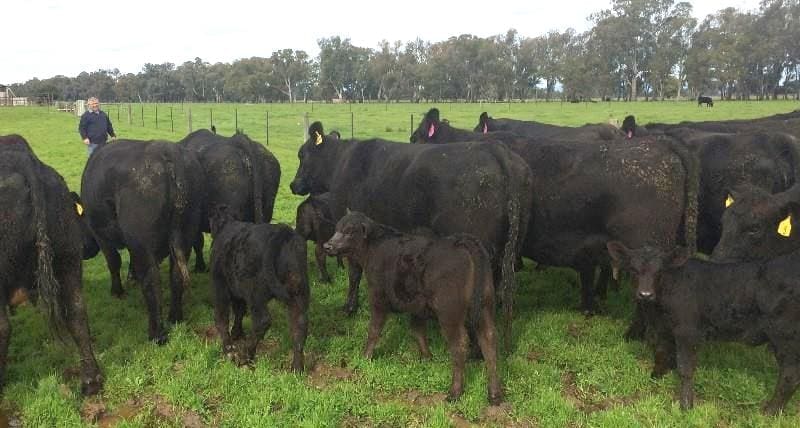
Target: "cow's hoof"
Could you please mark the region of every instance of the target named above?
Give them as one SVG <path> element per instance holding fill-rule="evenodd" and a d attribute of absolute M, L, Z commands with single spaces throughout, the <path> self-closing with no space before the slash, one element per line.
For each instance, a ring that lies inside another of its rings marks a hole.
<path fill-rule="evenodd" d="M 494 394 L 490 393 L 489 392 L 488 399 L 489 403 L 493 406 L 497 406 L 501 404 L 503 401 L 503 394 L 499 392 Z"/>
<path fill-rule="evenodd" d="M 451 390 L 452 391 L 449 391 L 446 397 L 446 401 L 450 402 L 454 402 L 458 400 L 461 396 L 463 394 L 463 390 L 458 391 L 460 390 L 455 391 Z"/>
<path fill-rule="evenodd" d="M 762 411 L 765 415 L 774 416 L 780 413 L 783 410 L 779 406 L 775 404 L 771 401 L 765 402 L 761 409 Z"/>
<path fill-rule="evenodd" d="M 302 359 L 298 360 L 293 360 L 292 365 L 292 371 L 296 373 L 302 373 L 304 370 L 304 364 L 302 360 Z"/>
<path fill-rule="evenodd" d="M 118 289 L 111 288 L 111 293 L 112 297 L 119 299 L 124 299 L 126 296 L 126 292 L 121 287 Z"/>
<path fill-rule="evenodd" d="M 155 337 L 152 337 L 151 340 L 156 344 L 160 346 L 161 346 L 165 345 L 168 341 L 168 336 L 165 332 Z"/>
<path fill-rule="evenodd" d="M 348 316 L 353 316 L 357 311 L 357 305 L 354 305 L 346 304 L 342 309 L 344 313 Z"/>
<path fill-rule="evenodd" d="M 91 376 L 81 382 L 81 392 L 83 396 L 90 396 L 98 394 L 102 389 L 104 382 L 103 376 L 100 373 L 95 376 Z"/>

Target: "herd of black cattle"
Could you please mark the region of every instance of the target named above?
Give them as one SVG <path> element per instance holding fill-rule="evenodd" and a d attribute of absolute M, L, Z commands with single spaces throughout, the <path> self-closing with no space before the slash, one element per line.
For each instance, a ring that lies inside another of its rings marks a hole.
<path fill-rule="evenodd" d="M 621 269 L 635 280 L 636 311 L 625 337 L 650 340 L 654 348 L 653 377 L 676 369 L 681 379 L 680 404 L 684 409 L 693 407 L 693 379 L 698 345 L 710 339 L 769 345 L 779 365 L 778 385 L 763 409 L 770 413 L 781 411 L 800 383 L 800 233 L 791 233 L 800 216 L 800 111 L 757 119 L 638 126 L 630 115 L 621 126 L 589 125 L 574 128 L 490 117 L 484 112 L 474 130 L 455 129 L 432 108 L 406 144 L 375 139 L 343 140 L 334 132 L 326 135 L 320 122 L 312 124 L 298 154 L 301 163 L 291 186 L 292 193 L 311 196 L 297 207 L 296 228 L 270 223 L 281 172 L 279 163 L 267 149 L 240 133 L 228 138 L 200 129 L 178 142 L 120 140 L 95 151 L 82 174 L 81 195 L 69 191 L 61 175 L 38 159 L 26 141 L 18 135 L 0 136 L 0 360 L 0 388 L 4 382 L 11 327 L 8 310 L 22 294 L 40 303 L 57 336 L 71 335 L 80 350 L 82 393 L 93 394 L 102 389 L 103 377 L 94 356 L 81 289 L 81 261 L 103 253 L 110 272 L 112 294 L 122 296 L 120 248 L 130 253 L 129 276 L 141 285 L 149 316 L 148 338 L 162 345 L 168 337 L 161 313 L 160 261 L 170 257 L 170 324 L 182 321 L 182 291 L 189 286 L 188 256 L 194 247 L 197 271 L 204 271 L 203 231 L 212 235 L 210 262 L 216 325 L 225 355 L 241 365 L 250 362 L 271 321 L 266 303 L 274 298 L 287 305 L 293 348 L 292 368 L 301 372 L 310 298 L 306 241 L 313 240 L 321 280 L 331 281 L 324 262 L 327 255 L 345 258 L 350 273 L 345 313 L 356 312 L 361 274 L 366 273 L 370 314 L 365 356 L 370 358 L 389 312 L 410 313 L 412 333 L 423 357 L 430 356 L 425 332 L 427 319 L 437 318 L 452 358 L 453 375 L 448 398 L 457 399 L 463 391 L 465 361 L 470 351 L 485 360 L 491 404 L 504 399 L 497 369 L 495 301 L 502 307 L 504 343 L 509 350 L 516 272 L 525 256 L 544 266 L 572 267 L 579 273 L 582 310 L 592 314 Z M 253 319 L 250 335 L 245 335 L 241 321 L 248 310 Z"/>

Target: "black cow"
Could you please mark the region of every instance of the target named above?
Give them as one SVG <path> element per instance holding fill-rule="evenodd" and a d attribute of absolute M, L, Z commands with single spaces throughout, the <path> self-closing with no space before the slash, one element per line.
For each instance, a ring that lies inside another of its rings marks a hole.
<path fill-rule="evenodd" d="M 253 141 L 246 135 L 238 132 L 231 137 L 223 137 L 204 129 L 193 132 L 178 143 L 194 153 L 205 171 L 208 210 L 221 204 L 227 206 L 230 214 L 238 220 L 259 223 L 272 221 L 274 203 L 280 179 L 280 166 L 278 160 L 262 145 Z M 204 236 L 200 233 L 194 244 L 196 259 L 195 271 L 205 271 L 206 267 L 203 257 Z M 202 232 L 209 232 L 208 216 L 203 214 Z"/>
<path fill-rule="evenodd" d="M 474 132 L 487 133 L 501 131 L 510 132 L 517 135 L 541 138 L 553 138 L 577 140 L 601 140 L 608 141 L 624 137 L 626 135 L 610 124 L 588 124 L 578 127 L 568 127 L 548 124 L 539 122 L 510 119 L 495 119 L 490 117 L 484 112 L 480 115 L 478 125 L 474 128 Z M 426 114 L 426 118 L 438 120 L 439 109 L 432 109 Z M 430 133 L 430 127 L 424 131 Z"/>
<path fill-rule="evenodd" d="M 336 223 L 345 214 L 344 209 L 337 204 L 330 193 L 325 193 L 318 195 L 311 195 L 298 206 L 296 216 L 296 230 L 304 239 L 315 242 L 315 256 L 322 281 L 330 283 L 331 279 L 326 266 L 326 256 L 323 246 L 334 234 Z M 358 286 L 362 272 L 362 268 L 347 258 L 349 277 L 349 288 L 347 301 L 343 309 L 349 316 L 357 312 L 358 300 Z M 342 266 L 342 257 L 337 257 L 338 265 Z"/>
<path fill-rule="evenodd" d="M 73 202 L 64 180 L 56 171 L 39 160 L 24 139 L 18 135 L 0 136 L 0 241 L 0 396 L 5 382 L 11 327 L 7 309 L 16 293 L 24 294 L 40 302 L 54 332 L 59 338 L 67 331 L 78 347 L 81 364 L 81 392 L 86 395 L 96 394 L 103 386 L 103 377 L 93 353 L 85 305 L 82 296 L 82 255 L 79 213 L 83 210 Z"/>
<path fill-rule="evenodd" d="M 432 357 L 427 343 L 427 319 L 435 317 L 439 322 L 450 352 L 453 368 L 452 381 L 447 400 L 455 400 L 463 394 L 464 370 L 467 352 L 468 330 L 474 331 L 486 364 L 489 402 L 497 405 L 502 399 L 502 390 L 497 373 L 496 334 L 494 319 L 494 291 L 490 259 L 479 240 L 470 235 L 460 234 L 442 238 L 429 238 L 424 236 L 403 234 L 394 229 L 374 222 L 362 213 L 350 212 L 337 223 L 335 234 L 324 246 L 333 255 L 342 254 L 352 258 L 366 269 L 371 312 L 367 342 L 363 354 L 370 360 L 389 312 L 410 313 L 412 330 L 423 358 Z"/>
<path fill-rule="evenodd" d="M 793 112 L 773 115 L 760 118 L 693 122 L 685 121 L 675 124 L 653 123 L 646 125 L 646 129 L 651 132 L 659 132 L 663 133 L 682 128 L 687 128 L 699 131 L 718 133 L 735 133 L 744 132 L 748 133 L 761 132 L 771 133 L 778 132 L 782 132 L 790 134 L 800 138 L 800 110 Z"/>
<path fill-rule="evenodd" d="M 694 399 L 693 376 L 697 361 L 697 348 L 703 341 L 712 339 L 742 342 L 753 346 L 768 343 L 776 358 L 779 368 L 778 380 L 773 395 L 764 405 L 763 410 L 771 414 L 781 411 L 800 383 L 800 281 L 800 251 L 762 263 L 747 262 L 743 263 L 720 264 L 698 260 L 688 260 L 688 254 L 681 249 L 666 252 L 648 247 L 632 250 L 618 242 L 608 242 L 608 250 L 612 256 L 635 274 L 637 285 L 637 297 L 648 302 L 652 307 L 648 313 L 650 324 L 657 332 L 655 359 L 652 377 L 659 377 L 676 367 L 681 380 L 680 401 L 682 409 L 692 408 Z"/>
<path fill-rule="evenodd" d="M 211 221 L 213 242 L 211 253 L 211 272 L 213 283 L 216 327 L 221 339 L 224 352 L 232 355 L 239 364 L 253 361 L 258 344 L 271 324 L 267 304 L 270 300 L 277 299 L 288 307 L 289 322 L 293 343 L 292 369 L 301 372 L 304 366 L 303 350 L 307 334 L 309 293 L 307 270 L 306 241 L 286 225 L 258 224 L 235 221 L 224 205 L 213 209 Z M 253 318 L 252 331 L 243 348 L 235 351 L 234 342 L 243 336 L 242 320 L 248 308 Z M 233 328 L 229 331 L 229 314 L 232 307 L 234 314 Z"/>
<path fill-rule="evenodd" d="M 698 105 L 698 107 L 704 104 L 708 107 L 713 107 L 714 104 L 712 98 L 710 97 L 699 95 L 697 99 Z"/>
<path fill-rule="evenodd" d="M 182 290 L 189 285 L 187 259 L 192 243 L 199 232 L 204 196 L 204 174 L 201 166 L 192 153 L 175 144 L 162 141 L 149 141 L 119 140 L 115 143 L 97 150 L 90 158 L 83 173 L 81 186 L 86 218 L 91 231 L 106 259 L 110 271 L 113 295 L 121 297 L 124 293 L 121 285 L 119 249 L 128 248 L 135 279 L 141 283 L 149 315 L 149 338 L 160 344 L 166 343 L 167 335 L 161 321 L 161 295 L 159 265 L 166 256 L 170 258 L 171 304 L 168 318 L 172 322 L 182 321 Z"/>
<path fill-rule="evenodd" d="M 648 244 L 668 249 L 680 242 L 694 243 L 695 235 L 698 170 L 696 157 L 680 142 L 664 137 L 637 138 L 607 142 L 593 140 L 571 141 L 520 137 L 507 133 L 494 133 L 479 137 L 509 147 L 529 165 L 533 175 L 531 220 L 521 254 L 546 265 L 571 267 L 579 272 L 582 292 L 582 309 L 589 313 L 596 311 L 594 295 L 595 266 L 608 266 L 610 262 L 605 246 L 607 241 L 617 239 L 636 246 Z M 464 141 L 477 138 L 474 132 L 454 128 L 447 123 L 439 121 L 436 113 L 423 118 L 414 136 L 423 136 L 418 142 L 441 142 Z M 602 294 L 608 269 L 604 269 L 599 286 Z"/>
<path fill-rule="evenodd" d="M 293 193 L 302 195 L 328 192 L 347 208 L 363 212 L 377 221 L 405 231 L 423 226 L 442 236 L 463 232 L 474 234 L 490 251 L 505 313 L 506 333 L 510 328 L 514 266 L 529 219 L 531 173 L 524 161 L 501 145 L 481 143 L 452 144 L 443 146 L 402 144 L 377 139 L 365 140 L 337 140 L 324 136 L 322 125 L 316 121 L 309 129 L 309 138 L 299 150 L 300 165 L 291 187 Z M 511 334 L 506 334 L 507 346 Z"/>
<path fill-rule="evenodd" d="M 773 194 L 766 190 L 752 185 L 741 185 L 731 190 L 728 202 L 730 206 L 725 211 L 722 218 L 722 237 L 712 253 L 712 259 L 721 262 L 752 260 L 761 261 L 771 259 L 800 249 L 800 223 L 800 184 L 795 184 L 786 191 Z"/>

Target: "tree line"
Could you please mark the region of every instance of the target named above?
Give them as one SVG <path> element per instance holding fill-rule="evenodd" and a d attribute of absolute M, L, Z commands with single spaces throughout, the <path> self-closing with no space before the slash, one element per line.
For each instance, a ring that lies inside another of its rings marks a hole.
<path fill-rule="evenodd" d="M 208 63 L 199 58 L 181 63 L 145 64 L 140 73 L 122 73 L 117 69 L 84 72 L 75 77 L 58 76 L 42 80 L 34 79 L 11 87 L 17 95 L 70 101 L 96 95 L 105 101 L 132 102 L 293 102 L 315 100 L 364 101 L 406 101 L 548 99 L 658 99 L 712 95 L 727 99 L 773 99 L 781 97 L 800 99 L 800 0 L 762 0 L 758 11 L 742 11 L 735 8 L 725 8 L 698 21 L 692 17 L 692 4 L 670 0 L 612 0 L 610 8 L 591 15 L 592 28 L 580 34 L 571 28 L 526 38 L 513 28 L 501 35 L 485 38 L 465 34 L 434 43 L 419 39 L 405 43 L 382 41 L 376 49 L 360 47 L 339 36 L 320 39 L 317 58 L 302 50 L 282 49 L 267 57 L 244 58 L 228 63 Z"/>

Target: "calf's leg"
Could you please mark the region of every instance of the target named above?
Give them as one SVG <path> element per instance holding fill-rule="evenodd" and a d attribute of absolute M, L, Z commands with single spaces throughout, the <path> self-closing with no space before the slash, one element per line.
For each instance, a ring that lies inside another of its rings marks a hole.
<path fill-rule="evenodd" d="M 359 285 L 363 272 L 362 267 L 352 261 L 348 257 L 347 262 L 348 266 L 349 288 L 347 301 L 343 309 L 346 314 L 350 316 L 356 313 L 358 308 L 358 293 Z"/>
<path fill-rule="evenodd" d="M 332 282 L 331 278 L 327 270 L 326 261 L 327 256 L 323 248 L 323 242 L 317 242 L 315 246 L 315 257 L 318 268 L 320 273 L 320 277 L 323 282 L 328 283 Z"/>
<path fill-rule="evenodd" d="M 289 314 L 290 320 L 289 324 L 293 343 L 292 369 L 296 372 L 301 372 L 304 368 L 304 356 L 303 352 L 308 330 L 308 321 L 306 311 L 301 303 L 294 302 L 289 305 Z"/>
<path fill-rule="evenodd" d="M 371 359 L 376 345 L 386 321 L 387 309 L 373 305 L 368 328 L 368 335 L 364 353 L 364 357 L 367 359 Z"/>
<path fill-rule="evenodd" d="M 776 351 L 776 356 L 779 366 L 779 372 L 777 384 L 771 398 L 763 405 L 763 411 L 768 414 L 774 415 L 782 411 L 785 405 L 795 392 L 800 384 L 800 362 L 797 355 L 791 355 L 783 349 L 787 348 L 791 349 L 797 346 L 796 343 L 783 343 Z"/>
<path fill-rule="evenodd" d="M 503 399 L 503 394 L 501 385 L 497 371 L 497 352 L 496 327 L 494 321 L 493 301 L 488 304 L 485 304 L 481 311 L 479 324 L 477 334 L 477 339 L 483 355 L 486 366 L 488 390 L 488 401 L 493 405 L 498 405 Z"/>
<path fill-rule="evenodd" d="M 694 401 L 693 378 L 697 360 L 696 349 L 698 341 L 694 333 L 676 332 L 675 336 L 675 340 L 677 363 L 677 369 L 680 379 L 680 405 L 682 410 L 692 409 Z"/>
<path fill-rule="evenodd" d="M 464 323 L 464 319 L 459 320 L 454 317 L 440 317 L 440 320 L 442 332 L 446 340 L 451 357 L 452 367 L 452 379 L 450 388 L 447 397 L 447 401 L 455 401 L 463 394 L 464 386 L 464 373 L 466 360 L 468 336 Z"/>
<path fill-rule="evenodd" d="M 194 271 L 198 273 L 207 271 L 207 266 L 205 262 L 203 253 L 204 245 L 204 236 L 202 232 L 198 232 L 198 236 L 193 243 L 193 247 L 195 254 L 195 266 Z"/>
<path fill-rule="evenodd" d="M 231 300 L 226 283 L 220 276 L 213 275 L 212 279 L 214 292 L 214 312 L 216 329 L 221 339 L 224 354 L 228 354 L 233 351 L 231 337 L 229 333 L 229 319 Z"/>
<path fill-rule="evenodd" d="M 427 322 L 425 319 L 412 315 L 411 320 L 411 328 L 412 334 L 416 340 L 419 349 L 420 355 L 423 359 L 430 359 L 432 355 L 429 349 L 427 339 Z"/>
<path fill-rule="evenodd" d="M 231 340 L 234 341 L 241 339 L 244 335 L 243 326 L 242 327 L 243 318 L 246 312 L 247 305 L 245 300 L 234 297 L 231 300 L 234 316 L 233 326 L 230 333 L 231 335 Z"/>

